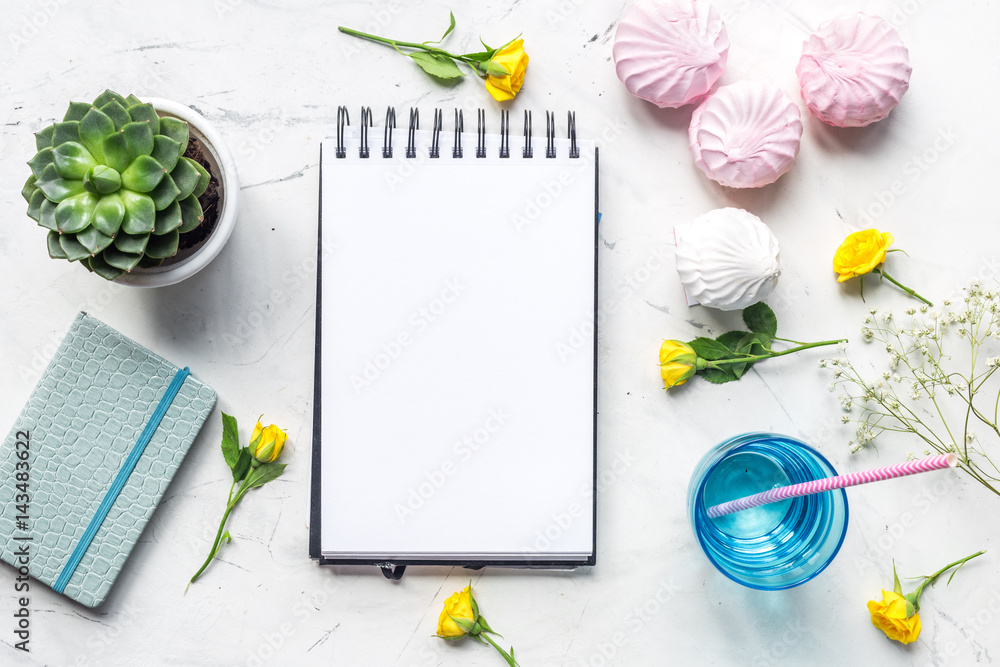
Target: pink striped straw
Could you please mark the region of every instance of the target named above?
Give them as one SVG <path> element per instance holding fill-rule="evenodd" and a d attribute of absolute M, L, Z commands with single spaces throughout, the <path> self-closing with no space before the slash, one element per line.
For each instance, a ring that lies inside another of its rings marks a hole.
<path fill-rule="evenodd" d="M 796 484 L 777 488 L 710 507 L 707 511 L 708 518 L 717 518 L 721 516 L 790 498 L 805 496 L 838 489 L 935 470 L 958 466 L 958 457 L 953 453 L 949 453 L 906 462 L 899 464 Z"/>

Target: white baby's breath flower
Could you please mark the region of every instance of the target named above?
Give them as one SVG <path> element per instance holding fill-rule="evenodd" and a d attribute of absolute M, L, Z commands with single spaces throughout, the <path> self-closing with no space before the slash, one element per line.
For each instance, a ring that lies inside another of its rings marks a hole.
<path fill-rule="evenodd" d="M 905 310 L 906 314 L 911 316 L 916 314 L 916 309 L 912 307 Z"/>
<path fill-rule="evenodd" d="M 846 424 L 850 422 L 850 416 L 848 415 L 842 415 L 841 419 L 842 423 Z"/>
<path fill-rule="evenodd" d="M 916 455 L 911 451 L 910 451 L 906 453 L 906 461 L 912 461 L 916 459 Z"/>
<path fill-rule="evenodd" d="M 863 327 L 861 331 L 864 341 L 869 342 L 873 339 L 874 335 L 871 329 L 867 327 Z"/>

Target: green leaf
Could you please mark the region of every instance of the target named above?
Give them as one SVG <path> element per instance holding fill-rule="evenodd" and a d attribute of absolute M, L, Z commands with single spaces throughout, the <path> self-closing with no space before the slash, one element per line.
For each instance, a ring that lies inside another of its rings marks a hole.
<path fill-rule="evenodd" d="M 171 117 L 164 117 L 160 119 L 159 134 L 166 136 L 178 143 L 181 146 L 180 155 L 186 150 L 189 136 L 188 124 L 184 121 Z"/>
<path fill-rule="evenodd" d="M 79 232 L 85 229 L 91 224 L 98 201 L 98 197 L 88 192 L 84 192 L 64 200 L 57 206 L 55 213 L 56 220 L 59 232 L 65 235 Z"/>
<path fill-rule="evenodd" d="M 237 459 L 235 464 L 231 466 L 234 481 L 239 481 L 244 479 L 250 470 L 252 459 L 248 449 L 244 448 L 239 450 Z"/>
<path fill-rule="evenodd" d="M 726 332 L 717 337 L 716 341 L 727 347 L 730 350 L 734 352 L 739 352 L 740 348 L 746 343 L 747 339 L 750 335 L 745 331 L 734 330 Z"/>
<path fill-rule="evenodd" d="M 52 136 L 52 147 L 56 146 L 67 141 L 72 141 L 81 142 L 81 122 L 77 121 L 70 121 L 66 122 L 57 123 L 53 126 L 54 130 Z"/>
<path fill-rule="evenodd" d="M 36 183 L 38 178 L 32 173 L 27 179 L 20 193 L 27 203 L 30 203 L 32 197 L 38 189 Z"/>
<path fill-rule="evenodd" d="M 776 335 L 777 327 L 777 321 L 776 316 L 770 307 L 763 302 L 758 302 L 743 310 L 742 316 L 745 323 L 750 330 L 755 333 L 765 333 L 771 336 Z"/>
<path fill-rule="evenodd" d="M 105 234 L 98 230 L 95 226 L 91 225 L 81 232 L 76 234 L 77 240 L 88 250 L 91 255 L 96 255 L 109 246 L 113 240 L 110 236 Z M 92 263 L 91 268 L 97 270 Z"/>
<path fill-rule="evenodd" d="M 732 351 L 725 345 L 715 340 L 705 337 L 698 337 L 688 343 L 694 350 L 698 356 L 710 361 L 731 358 L 733 355 Z"/>
<path fill-rule="evenodd" d="M 136 105 L 142 104 L 142 101 L 133 94 L 129 94 L 122 103 L 126 108 Z"/>
<path fill-rule="evenodd" d="M 119 193 L 111 193 L 101 197 L 95 208 L 92 226 L 109 237 L 113 237 L 119 232 L 125 213 L 125 205 Z"/>
<path fill-rule="evenodd" d="M 55 212 L 58 206 L 57 204 L 46 198 L 41 205 L 40 217 L 38 220 L 38 224 L 43 227 L 53 231 L 58 231 L 58 227 L 55 216 Z"/>
<path fill-rule="evenodd" d="M 211 180 L 211 176 L 207 170 L 199 163 L 197 161 L 191 160 L 191 164 L 198 170 L 200 176 L 198 184 L 195 187 L 192 193 L 195 197 L 200 197 L 205 191 L 209 185 Z"/>
<path fill-rule="evenodd" d="M 153 135 L 160 133 L 159 117 L 156 113 L 152 105 L 147 103 L 145 104 L 140 103 L 127 107 L 127 111 L 133 122 L 147 123 Z"/>
<path fill-rule="evenodd" d="M 130 234 L 122 231 L 114 238 L 114 246 L 121 251 L 130 254 L 137 254 L 141 256 L 144 252 L 151 234 Z"/>
<path fill-rule="evenodd" d="M 158 184 L 149 194 L 153 200 L 156 210 L 161 210 L 167 207 L 177 199 L 180 191 L 169 174 L 163 174 L 163 177 Z"/>
<path fill-rule="evenodd" d="M 53 144 L 54 133 L 55 125 L 50 125 L 35 134 L 36 150 L 40 151 L 44 148 L 51 148 Z"/>
<path fill-rule="evenodd" d="M 54 164 L 49 164 L 42 172 L 35 184 L 45 195 L 49 199 L 58 203 L 68 198 L 85 192 L 84 186 L 82 181 L 71 180 L 63 179 L 58 173 Z"/>
<path fill-rule="evenodd" d="M 112 100 L 103 106 L 99 107 L 101 111 L 110 117 L 114 123 L 115 131 L 120 131 L 124 126 L 132 121 L 125 107 L 116 100 Z"/>
<path fill-rule="evenodd" d="M 123 133 L 119 131 L 105 138 L 103 146 L 105 157 L 104 161 L 106 165 L 113 168 L 120 173 L 124 171 L 128 166 L 130 161 L 129 154 L 128 143 Z"/>
<path fill-rule="evenodd" d="M 179 234 L 176 229 L 171 232 L 161 235 L 151 235 L 147 244 L 145 252 L 146 256 L 156 259 L 163 259 L 171 257 L 176 254 L 179 243 Z"/>
<path fill-rule="evenodd" d="M 112 101 L 117 102 L 124 107 L 130 106 L 125 99 L 119 94 L 109 89 L 107 89 L 94 100 L 94 106 L 101 107 Z"/>
<path fill-rule="evenodd" d="M 147 156 L 151 154 L 154 146 L 153 138 L 153 134 L 148 123 L 142 122 L 130 122 L 122 128 L 122 132 L 126 140 L 128 148 L 130 162 L 141 156 Z M 166 168 L 162 164 L 161 167 Z"/>
<path fill-rule="evenodd" d="M 279 477 L 283 472 L 287 464 L 281 463 L 268 463 L 260 466 L 248 475 L 246 480 L 247 488 L 257 488 Z"/>
<path fill-rule="evenodd" d="M 54 259 L 66 259 L 67 257 L 59 242 L 59 234 L 52 230 L 47 237 L 47 245 L 49 256 Z"/>
<path fill-rule="evenodd" d="M 180 192 L 176 196 L 177 199 L 183 199 L 191 195 L 199 184 L 201 178 L 201 174 L 195 166 L 197 163 L 191 159 L 181 157 L 170 174 L 170 175 Z"/>
<path fill-rule="evenodd" d="M 153 234 L 158 235 L 162 235 L 179 228 L 182 223 L 182 217 L 180 204 L 175 200 L 166 208 L 156 212 Z"/>
<path fill-rule="evenodd" d="M 62 234 L 59 238 L 59 243 L 66 257 L 70 261 L 76 261 L 90 257 L 90 253 L 76 238 L 74 234 Z"/>
<path fill-rule="evenodd" d="M 188 197 L 179 201 L 181 211 L 182 221 L 179 231 L 182 235 L 196 229 L 204 219 L 203 210 L 197 198 L 193 194 Z"/>
<path fill-rule="evenodd" d="M 102 255 L 97 255 L 89 259 L 89 267 L 91 270 L 107 280 L 113 280 L 124 274 L 124 270 L 110 265 L 105 261 Z"/>
<path fill-rule="evenodd" d="M 162 259 L 152 258 L 145 254 L 142 259 L 139 263 L 139 268 L 152 268 L 161 265 L 163 261 Z"/>
<path fill-rule="evenodd" d="M 121 172 L 123 186 L 131 190 L 142 193 L 151 192 L 162 181 L 166 174 L 161 165 L 148 155 L 143 155 L 134 160 L 125 170 Z"/>
<path fill-rule="evenodd" d="M 499 77 L 509 76 L 512 73 L 505 66 L 500 63 L 491 60 L 486 63 L 485 70 L 488 75 Z"/>
<path fill-rule="evenodd" d="M 223 412 L 222 417 L 223 425 L 221 447 L 227 465 L 233 470 L 239 458 L 240 451 L 239 444 L 237 419 Z"/>
<path fill-rule="evenodd" d="M 71 102 L 62 120 L 65 122 L 74 121 L 78 121 L 83 118 L 93 105 L 89 103 Z"/>
<path fill-rule="evenodd" d="M 182 152 L 180 145 L 172 139 L 164 135 L 157 135 L 153 137 L 153 147 L 151 155 L 163 168 L 169 172 L 174 168 Z"/>
<path fill-rule="evenodd" d="M 103 145 L 106 138 L 115 132 L 115 125 L 111 118 L 96 108 L 92 108 L 79 123 L 80 141 L 98 162 L 104 163 Z"/>
<path fill-rule="evenodd" d="M 97 164 L 88 150 L 80 143 L 71 141 L 60 144 L 50 151 L 51 159 L 55 166 L 58 173 L 65 179 L 82 180 L 88 171 Z"/>
<path fill-rule="evenodd" d="M 41 222 L 41 212 L 43 204 L 47 199 L 44 193 L 37 189 L 32 196 L 27 211 L 27 215 L 38 222 Z"/>
<path fill-rule="evenodd" d="M 731 364 L 731 370 L 736 379 L 740 379 L 754 364 L 756 362 L 745 362 L 741 363 Z"/>
<path fill-rule="evenodd" d="M 129 272 L 135 267 L 142 258 L 141 254 L 126 253 L 118 249 L 116 245 L 112 245 L 104 250 L 100 255 L 109 266 Z"/>
<path fill-rule="evenodd" d="M 434 43 L 439 43 L 443 41 L 454 29 L 456 25 L 456 21 L 453 12 L 450 12 L 450 25 L 441 38 L 441 39 Z"/>
<path fill-rule="evenodd" d="M 155 224 L 156 211 L 154 202 L 150 196 L 123 189 L 120 193 L 125 209 L 125 214 L 123 218 L 121 230 L 129 234 L 147 234 L 153 231 Z"/>
<path fill-rule="evenodd" d="M 54 163 L 54 156 L 52 147 L 47 147 L 38 151 L 27 163 L 31 169 L 33 177 L 39 178 L 47 166 Z"/>
<path fill-rule="evenodd" d="M 453 60 L 444 56 L 423 52 L 415 52 L 409 55 L 423 70 L 434 77 L 447 80 L 463 77 L 464 73 L 460 70 Z"/>
<path fill-rule="evenodd" d="M 706 368 L 698 373 L 701 377 L 710 382 L 716 384 L 720 384 L 734 381 L 738 379 L 735 374 L 727 370 L 720 369 Z"/>
<path fill-rule="evenodd" d="M 463 54 L 463 57 L 477 62 L 486 62 L 491 59 L 495 52 L 491 50 L 487 51 L 467 54 Z"/>

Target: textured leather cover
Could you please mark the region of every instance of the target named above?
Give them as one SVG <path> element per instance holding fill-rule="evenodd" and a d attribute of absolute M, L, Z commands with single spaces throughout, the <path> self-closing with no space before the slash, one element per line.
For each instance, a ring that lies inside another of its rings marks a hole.
<path fill-rule="evenodd" d="M 20 555 L 27 545 L 29 574 L 51 587 L 176 372 L 179 368 L 81 311 L 0 447 L 0 559 L 20 568 L 23 564 Z M 65 589 L 65 595 L 91 608 L 102 603 L 216 401 L 216 392 L 190 375 L 179 391 Z M 19 457 L 18 439 L 28 444 L 28 510 L 25 514 L 17 478 Z M 20 526 L 16 517 L 24 514 L 28 517 Z"/>

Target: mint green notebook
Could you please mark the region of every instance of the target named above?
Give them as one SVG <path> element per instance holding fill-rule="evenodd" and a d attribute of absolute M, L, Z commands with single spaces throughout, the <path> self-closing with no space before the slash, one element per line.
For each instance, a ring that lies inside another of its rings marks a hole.
<path fill-rule="evenodd" d="M 216 393 L 197 379 L 98 320 L 80 312 L 0 448 L 0 558 L 40 582 L 91 608 L 104 600 L 216 401 Z"/>

